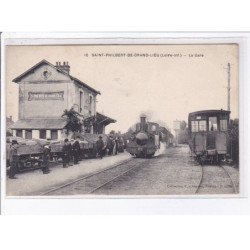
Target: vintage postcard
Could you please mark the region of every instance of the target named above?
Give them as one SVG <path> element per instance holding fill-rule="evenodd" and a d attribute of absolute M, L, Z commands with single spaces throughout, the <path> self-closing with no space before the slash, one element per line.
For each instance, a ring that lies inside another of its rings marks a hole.
<path fill-rule="evenodd" d="M 240 192 L 239 135 L 239 43 L 226 42 L 172 43 L 157 42 L 105 43 L 78 42 L 72 43 L 55 41 L 54 43 L 8 42 L 4 45 L 5 123 L 4 139 L 3 170 L 5 182 L 5 194 L 7 198 L 20 197 L 73 197 L 136 197 L 205 196 L 220 195 L 224 197 L 238 196 Z"/>

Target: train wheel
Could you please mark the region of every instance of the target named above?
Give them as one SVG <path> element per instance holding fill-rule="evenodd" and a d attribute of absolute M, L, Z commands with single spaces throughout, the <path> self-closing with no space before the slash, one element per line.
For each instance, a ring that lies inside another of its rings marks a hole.
<path fill-rule="evenodd" d="M 205 162 L 205 158 L 203 156 L 199 156 L 198 158 L 197 156 L 197 160 L 200 165 L 203 166 Z"/>
<path fill-rule="evenodd" d="M 151 154 L 149 154 L 148 153 L 147 158 L 152 158 L 154 154 L 155 153 Z"/>

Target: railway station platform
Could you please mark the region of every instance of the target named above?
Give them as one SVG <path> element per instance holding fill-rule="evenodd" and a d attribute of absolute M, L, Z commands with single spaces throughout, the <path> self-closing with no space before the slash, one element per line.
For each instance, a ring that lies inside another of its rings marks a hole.
<path fill-rule="evenodd" d="M 69 182 L 98 171 L 127 161 L 133 157 L 126 152 L 123 153 L 119 153 L 118 155 L 106 156 L 102 159 L 99 158 L 95 159 L 86 159 L 81 161 L 76 165 L 70 166 L 67 168 L 63 168 L 61 164 L 54 165 L 49 168 L 52 170 L 49 174 L 43 174 L 41 170 L 39 169 L 30 172 L 26 172 L 20 173 L 16 175 L 18 179 L 12 179 L 6 178 L 6 195 L 10 197 L 15 196 L 38 196 L 45 192 L 49 190 L 65 184 Z"/>

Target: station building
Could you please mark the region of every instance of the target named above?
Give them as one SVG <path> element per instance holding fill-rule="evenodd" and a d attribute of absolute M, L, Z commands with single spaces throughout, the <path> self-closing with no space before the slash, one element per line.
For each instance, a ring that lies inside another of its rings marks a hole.
<path fill-rule="evenodd" d="M 101 94 L 101 93 L 80 80 L 70 75 L 70 67 L 68 62 L 58 62 L 54 65 L 45 60 L 43 60 L 38 63 L 13 80 L 13 81 L 19 85 L 19 106 L 18 121 L 14 123 L 11 128 L 13 131 L 13 136 L 22 137 L 28 139 L 39 138 L 43 139 L 50 138 L 53 140 L 65 138 L 67 135 L 66 127 L 69 122 L 66 117 L 62 117 L 65 110 L 69 110 L 72 108 L 79 113 L 82 120 L 88 119 L 92 121 L 92 124 L 89 133 L 105 133 L 105 126 L 116 121 L 115 120 L 97 112 L 96 111 L 96 97 Z"/>

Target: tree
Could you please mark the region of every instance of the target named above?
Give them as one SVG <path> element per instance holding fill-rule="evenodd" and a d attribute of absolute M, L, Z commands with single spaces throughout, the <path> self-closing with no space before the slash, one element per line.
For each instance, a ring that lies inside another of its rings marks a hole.
<path fill-rule="evenodd" d="M 187 126 L 187 123 L 185 121 L 181 121 L 180 124 L 180 128 L 181 130 L 185 130 Z"/>
<path fill-rule="evenodd" d="M 230 141 L 229 149 L 230 155 L 232 159 L 235 163 L 238 163 L 239 161 L 239 119 L 233 119 L 235 120 L 230 120 L 228 133 Z"/>
<path fill-rule="evenodd" d="M 187 123 L 185 121 L 181 121 L 180 124 L 180 129 L 178 133 L 178 143 L 183 144 L 188 144 L 188 132 Z"/>
<path fill-rule="evenodd" d="M 82 132 L 82 125 L 83 125 L 80 119 L 81 115 L 76 111 L 72 108 L 69 110 L 64 110 L 64 114 L 63 112 L 62 117 L 66 117 L 68 121 L 67 126 L 66 124 L 66 128 L 68 131 L 77 132 Z"/>

